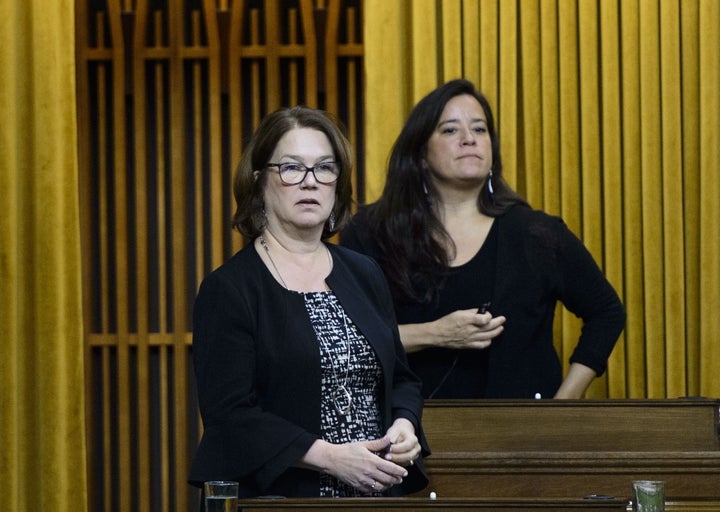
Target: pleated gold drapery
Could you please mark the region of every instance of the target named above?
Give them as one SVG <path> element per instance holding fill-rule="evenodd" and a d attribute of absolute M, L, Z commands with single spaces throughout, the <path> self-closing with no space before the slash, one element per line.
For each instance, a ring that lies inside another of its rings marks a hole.
<path fill-rule="evenodd" d="M 0 5 L 0 153 L 0 188 L 3 199 L 3 212 L 0 216 L 0 439 L 0 480 L 3 484 L 2 510 L 70 512 L 86 511 L 86 473 L 83 342 L 76 130 L 74 51 L 74 4 L 72 0 L 27 0 L 23 1 L 1 0 Z"/>
<path fill-rule="evenodd" d="M 689 395 L 720 396 L 720 314 L 720 103 L 720 3 L 715 0 L 625 0 L 621 2 L 585 0 L 416 0 L 412 2 L 369 0 L 364 3 L 366 84 L 366 197 L 370 202 L 381 193 L 389 149 L 413 103 L 442 82 L 462 76 L 471 80 L 488 96 L 498 123 L 506 179 L 537 208 L 563 217 L 573 231 L 581 237 L 620 294 L 628 311 L 628 322 L 612 356 L 607 375 L 593 384 L 587 397 L 671 398 Z M 565 365 L 579 333 L 579 320 L 562 310 L 556 323 L 556 342 Z"/>

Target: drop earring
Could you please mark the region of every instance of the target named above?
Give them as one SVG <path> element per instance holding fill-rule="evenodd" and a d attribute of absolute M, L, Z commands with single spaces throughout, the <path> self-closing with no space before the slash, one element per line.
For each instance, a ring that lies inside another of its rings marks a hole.
<path fill-rule="evenodd" d="M 335 216 L 334 211 L 332 211 L 329 217 L 328 222 L 328 226 L 330 232 L 334 231 L 335 225 Z"/>
<path fill-rule="evenodd" d="M 488 193 L 491 199 L 493 198 L 494 194 L 494 190 L 492 184 L 492 175 L 493 177 L 492 169 L 490 169 L 489 174 L 487 179 L 487 183 Z"/>
<path fill-rule="evenodd" d="M 426 202 L 428 206 L 428 207 L 432 207 L 432 201 L 426 184 L 423 180 L 423 191 Z"/>

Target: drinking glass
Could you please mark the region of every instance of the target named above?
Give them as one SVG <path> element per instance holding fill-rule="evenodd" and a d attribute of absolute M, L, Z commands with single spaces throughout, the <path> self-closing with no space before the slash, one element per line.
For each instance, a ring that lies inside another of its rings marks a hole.
<path fill-rule="evenodd" d="M 237 512 L 238 504 L 238 482 L 230 481 L 209 481 L 204 483 L 205 503 L 205 508 L 206 512 Z"/>
<path fill-rule="evenodd" d="M 632 481 L 632 502 L 633 506 L 632 510 L 638 512 L 665 512 L 665 481 L 643 480 Z"/>

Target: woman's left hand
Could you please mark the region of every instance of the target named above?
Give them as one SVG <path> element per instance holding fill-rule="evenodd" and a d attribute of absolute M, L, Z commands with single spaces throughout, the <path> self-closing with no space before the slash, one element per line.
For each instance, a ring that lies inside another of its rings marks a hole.
<path fill-rule="evenodd" d="M 387 450 L 384 458 L 402 466 L 412 466 L 420 454 L 421 448 L 415 433 L 414 425 L 408 420 L 404 418 L 398 418 L 388 430 L 386 434 L 391 443 Z"/>

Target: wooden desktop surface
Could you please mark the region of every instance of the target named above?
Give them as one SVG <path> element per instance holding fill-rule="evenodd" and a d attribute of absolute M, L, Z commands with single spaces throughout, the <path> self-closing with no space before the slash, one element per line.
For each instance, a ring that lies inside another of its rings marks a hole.
<path fill-rule="evenodd" d="M 480 498 L 450 498 L 431 500 L 427 498 L 315 498 L 313 499 L 266 499 L 242 500 L 239 509 L 243 512 L 256 512 L 272 510 L 296 510 L 308 512 L 336 510 L 346 512 L 366 511 L 371 510 L 379 511 L 408 512 L 423 510 L 434 511 L 479 511 L 501 510 L 505 512 L 518 512 L 530 510 L 538 510 L 570 512 L 621 511 L 626 510 L 626 501 L 620 500 L 519 499 L 500 498 L 496 499 Z"/>
<path fill-rule="evenodd" d="M 611 500 L 503 498 L 450 498 L 431 500 L 424 498 L 312 498 L 296 499 L 256 499 L 240 500 L 238 512 L 267 512 L 277 510 L 311 512 L 326 512 L 330 510 L 344 512 L 388 511 L 397 512 L 413 512 L 426 510 L 430 512 L 479 511 L 526 512 L 530 511 L 583 512 L 630 511 L 631 507 L 628 501 L 615 499 Z M 666 512 L 720 512 L 720 500 L 699 500 L 670 500 L 666 502 Z"/>

